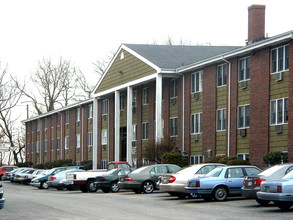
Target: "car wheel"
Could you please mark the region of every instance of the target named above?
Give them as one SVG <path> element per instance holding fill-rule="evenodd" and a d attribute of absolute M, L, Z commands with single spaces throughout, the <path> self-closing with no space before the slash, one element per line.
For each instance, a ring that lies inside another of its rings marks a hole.
<path fill-rule="evenodd" d="M 292 203 L 290 202 L 276 202 L 276 204 L 280 209 L 285 210 L 289 210 L 292 205 Z"/>
<path fill-rule="evenodd" d="M 141 194 L 141 190 L 139 189 L 133 189 L 133 192 L 137 194 Z"/>
<path fill-rule="evenodd" d="M 271 202 L 268 200 L 264 200 L 256 198 L 256 202 L 262 206 L 266 206 Z"/>
<path fill-rule="evenodd" d="M 148 181 L 147 181 L 143 183 L 142 187 L 142 191 L 145 193 L 152 193 L 154 189 L 154 186 L 152 182 Z"/>
<path fill-rule="evenodd" d="M 167 193 L 171 196 L 176 196 L 176 193 L 174 192 L 169 192 Z"/>
<path fill-rule="evenodd" d="M 198 198 L 197 194 L 193 193 L 189 193 L 188 196 L 188 198 L 192 199 L 197 198 Z"/>
<path fill-rule="evenodd" d="M 102 191 L 105 193 L 109 193 L 110 191 L 110 189 L 108 188 L 102 188 Z"/>
<path fill-rule="evenodd" d="M 185 193 L 177 193 L 177 195 L 176 196 L 180 199 L 185 199 L 186 195 Z"/>
<path fill-rule="evenodd" d="M 226 188 L 222 187 L 218 187 L 214 190 L 213 195 L 216 201 L 225 201 L 227 199 L 227 195 L 228 193 Z"/>
<path fill-rule="evenodd" d="M 113 193 L 118 192 L 119 192 L 120 188 L 119 189 L 118 183 L 116 180 L 114 183 L 113 181 L 110 185 L 110 188 L 111 192 L 115 192 Z"/>
<path fill-rule="evenodd" d="M 67 188 L 61 187 L 56 187 L 57 190 L 65 190 Z"/>
<path fill-rule="evenodd" d="M 48 181 L 44 181 L 42 182 L 41 183 L 40 188 L 43 189 L 48 189 L 49 187 L 48 183 L 46 182 Z"/>
<path fill-rule="evenodd" d="M 4 181 L 4 176 L 2 174 L 1 179 L 1 181 Z"/>
<path fill-rule="evenodd" d="M 80 188 L 80 190 L 84 193 L 88 192 L 88 190 L 86 186 L 87 185 L 81 185 Z"/>
<path fill-rule="evenodd" d="M 89 192 L 95 192 L 99 189 L 95 186 L 94 182 L 96 181 L 92 179 L 90 180 L 88 180 L 86 184 L 86 187 Z"/>
<path fill-rule="evenodd" d="M 206 201 L 212 201 L 212 196 L 210 195 L 202 195 L 201 197 Z"/>

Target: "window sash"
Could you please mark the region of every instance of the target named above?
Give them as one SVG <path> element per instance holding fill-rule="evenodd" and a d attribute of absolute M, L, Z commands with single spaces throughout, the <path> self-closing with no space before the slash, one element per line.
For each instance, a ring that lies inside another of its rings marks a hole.
<path fill-rule="evenodd" d="M 226 85 L 227 65 L 225 64 L 221 64 L 223 65 L 218 65 L 217 70 L 217 85 L 218 87 Z"/>
<path fill-rule="evenodd" d="M 288 98 L 281 98 L 283 99 L 271 100 L 270 107 L 270 123 L 271 125 L 286 124 L 288 123 Z"/>
<path fill-rule="evenodd" d="M 133 124 L 133 141 L 136 141 L 137 139 L 137 124 Z"/>
<path fill-rule="evenodd" d="M 142 126 L 142 139 L 144 140 L 148 139 L 148 123 L 143 123 Z"/>
<path fill-rule="evenodd" d="M 80 148 L 80 134 L 76 134 L 76 148 Z"/>
<path fill-rule="evenodd" d="M 246 105 L 242 106 L 238 106 L 238 128 L 248 128 L 250 125 L 250 111 L 249 109 L 250 105 Z"/>
<path fill-rule="evenodd" d="M 176 136 L 177 134 L 177 118 L 171 118 L 170 121 L 170 136 Z"/>
<path fill-rule="evenodd" d="M 79 122 L 80 120 L 80 108 L 76 108 L 76 122 Z"/>
<path fill-rule="evenodd" d="M 217 110 L 217 124 L 216 122 L 217 131 L 225 131 L 226 129 L 226 109 L 221 109 Z"/>
<path fill-rule="evenodd" d="M 272 49 L 271 52 L 271 73 L 275 73 L 283 71 L 288 70 L 289 66 L 289 46 L 287 45 L 285 46 L 284 46 Z"/>
<path fill-rule="evenodd" d="M 69 124 L 69 111 L 66 111 L 65 114 L 65 124 Z"/>
<path fill-rule="evenodd" d="M 174 79 L 170 80 L 170 98 L 174 98 L 178 96 L 178 79 Z"/>
<path fill-rule="evenodd" d="M 149 102 L 149 88 L 144 88 L 143 91 L 143 105 L 147 105 Z"/>
<path fill-rule="evenodd" d="M 102 100 L 102 115 L 106 115 L 108 112 L 108 100 Z"/>
<path fill-rule="evenodd" d="M 191 78 L 191 93 L 200 92 L 202 91 L 202 72 L 195 72 L 197 73 L 192 73 Z"/>
<path fill-rule="evenodd" d="M 198 134 L 202 132 L 202 113 L 194 113 L 196 114 L 192 114 L 191 117 L 191 134 Z"/>
<path fill-rule="evenodd" d="M 65 143 L 64 141 L 65 145 L 65 149 L 69 149 L 69 136 L 66 136 L 65 139 Z"/>
<path fill-rule="evenodd" d="M 124 94 L 123 94 L 121 95 L 120 96 L 120 110 L 124 110 Z"/>
<path fill-rule="evenodd" d="M 103 145 L 107 145 L 107 130 L 102 130 L 101 133 L 101 144 Z"/>
<path fill-rule="evenodd" d="M 249 57 L 245 57 L 247 58 L 240 59 L 239 62 L 238 77 L 238 81 L 240 81 L 249 80 L 250 78 L 250 72 L 251 58 Z"/>

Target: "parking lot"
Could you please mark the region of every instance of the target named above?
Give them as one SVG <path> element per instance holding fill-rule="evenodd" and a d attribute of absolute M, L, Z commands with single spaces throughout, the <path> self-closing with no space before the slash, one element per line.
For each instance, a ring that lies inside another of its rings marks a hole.
<path fill-rule="evenodd" d="M 4 209 L 0 210 L 0 219 L 59 219 L 142 219 L 259 219 L 292 219 L 293 209 L 285 212 L 276 207 L 272 204 L 266 207 L 261 207 L 253 200 L 247 200 L 240 197 L 229 198 L 226 202 L 206 202 L 201 199 L 179 199 L 157 191 L 151 194 L 136 194 L 131 191 L 123 191 L 116 193 L 104 193 L 100 190 L 94 193 L 83 193 L 79 191 L 60 191 L 53 189 L 45 190 L 41 190 L 35 187 L 3 181 L 6 201 Z"/>

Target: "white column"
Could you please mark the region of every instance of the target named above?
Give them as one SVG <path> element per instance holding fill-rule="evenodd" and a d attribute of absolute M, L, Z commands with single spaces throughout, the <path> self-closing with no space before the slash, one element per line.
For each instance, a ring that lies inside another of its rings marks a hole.
<path fill-rule="evenodd" d="M 156 78 L 156 106 L 155 110 L 156 118 L 156 132 L 155 137 L 156 143 L 160 143 L 163 136 L 162 131 L 162 75 L 160 74 L 158 74 Z"/>
<path fill-rule="evenodd" d="M 98 100 L 97 98 L 93 98 L 93 156 L 92 161 L 93 159 L 93 165 L 92 169 L 94 170 L 97 169 L 97 152 L 98 134 L 98 104 Z"/>
<path fill-rule="evenodd" d="M 120 159 L 119 154 L 120 156 L 120 91 L 115 91 L 115 120 L 114 124 L 115 132 L 115 146 L 114 153 L 115 161 L 119 161 Z"/>
<path fill-rule="evenodd" d="M 132 147 L 133 133 L 132 116 L 132 107 L 133 93 L 133 89 L 132 87 L 128 87 L 127 90 L 127 148 L 126 159 L 129 164 L 132 165 Z"/>

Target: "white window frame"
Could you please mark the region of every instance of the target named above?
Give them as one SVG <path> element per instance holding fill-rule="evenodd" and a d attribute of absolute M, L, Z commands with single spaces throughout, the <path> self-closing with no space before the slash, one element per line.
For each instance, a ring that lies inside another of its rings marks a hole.
<path fill-rule="evenodd" d="M 92 119 L 93 117 L 93 106 L 94 105 L 90 104 L 88 106 L 88 119 Z"/>
<path fill-rule="evenodd" d="M 132 107 L 137 107 L 137 92 L 135 89 L 133 92 L 132 103 Z"/>
<path fill-rule="evenodd" d="M 288 70 L 289 68 L 289 45 L 282 45 L 284 46 L 277 47 L 272 49 L 271 51 L 270 66 L 270 70 L 271 74 L 274 74 Z M 280 49 L 283 49 L 282 58 L 282 62 L 280 62 Z M 273 60 L 274 58 L 273 54 L 275 51 L 275 60 Z M 286 51 L 288 54 L 287 54 L 288 56 L 286 58 Z M 280 66 L 280 65 L 282 65 L 281 69 Z M 286 67 L 287 65 L 287 69 Z M 274 64 L 276 65 L 273 65 Z"/>
<path fill-rule="evenodd" d="M 203 156 L 201 155 L 193 155 L 195 156 L 190 156 L 190 165 L 197 164 L 201 164 L 203 160 Z"/>
<path fill-rule="evenodd" d="M 218 65 L 217 68 L 217 87 L 219 87 L 226 86 L 227 82 L 227 65 L 226 63 L 224 64 Z M 221 82 L 219 82 L 219 75 L 221 75 Z"/>
<path fill-rule="evenodd" d="M 45 132 L 47 130 L 48 126 L 48 118 L 46 116 L 44 119 L 44 126 Z"/>
<path fill-rule="evenodd" d="M 51 151 L 55 150 L 54 149 L 54 139 L 51 139 Z"/>
<path fill-rule="evenodd" d="M 270 103 L 270 125 L 274 126 L 275 125 L 288 124 L 288 97 L 286 97 L 284 98 L 271 100 Z M 282 120 L 280 121 L 278 120 L 280 113 L 280 111 L 278 111 L 278 103 L 279 103 L 282 102 L 281 104 L 282 110 Z M 286 109 L 286 100 L 287 102 L 287 112 Z M 287 120 L 285 120 L 286 114 L 287 116 Z"/>
<path fill-rule="evenodd" d="M 148 140 L 148 124 L 150 123 L 146 122 L 143 122 L 142 125 L 142 140 Z"/>
<path fill-rule="evenodd" d="M 107 129 L 103 129 L 105 130 L 101 130 L 101 145 L 107 145 Z"/>
<path fill-rule="evenodd" d="M 238 153 L 237 156 L 238 159 L 240 159 L 244 160 L 249 161 L 249 153 Z"/>
<path fill-rule="evenodd" d="M 216 112 L 216 128 L 217 132 L 226 131 L 226 125 L 227 119 L 226 110 L 225 108 L 223 109 L 218 109 Z M 219 120 L 219 116 L 221 117 Z M 219 126 L 219 122 L 220 120 L 220 124 Z"/>
<path fill-rule="evenodd" d="M 105 99 L 103 100 L 102 101 L 102 111 L 101 109 L 102 113 L 102 116 L 105 115 L 109 114 L 108 113 L 108 101 L 109 100 Z"/>
<path fill-rule="evenodd" d="M 102 169 L 107 169 L 108 163 L 108 161 L 106 160 L 101 160 L 101 165 Z"/>
<path fill-rule="evenodd" d="M 60 149 L 60 138 L 58 138 L 60 137 L 56 138 L 56 150 L 59 151 Z"/>
<path fill-rule="evenodd" d="M 76 147 L 77 149 L 80 148 L 80 134 L 76 134 Z"/>
<path fill-rule="evenodd" d="M 76 122 L 80 122 L 80 107 L 79 107 L 77 108 L 76 109 Z"/>
<path fill-rule="evenodd" d="M 88 147 L 92 147 L 93 145 L 93 132 L 88 132 L 87 137 L 87 145 Z"/>
<path fill-rule="evenodd" d="M 65 114 L 65 125 L 68 125 L 69 123 L 69 111 L 66 111 Z"/>
<path fill-rule="evenodd" d="M 120 96 L 120 105 L 119 109 L 120 107 L 120 111 L 124 110 L 124 102 L 125 96 L 126 95 L 122 94 Z"/>
<path fill-rule="evenodd" d="M 68 150 L 69 148 L 69 136 L 65 136 L 64 142 L 64 146 L 65 150 Z"/>
<path fill-rule="evenodd" d="M 137 141 L 137 124 L 133 124 L 133 141 Z"/>
<path fill-rule="evenodd" d="M 191 94 L 199 92 L 202 92 L 202 88 L 203 76 L 202 78 L 203 72 L 201 71 L 197 71 L 199 72 L 195 72 L 191 74 Z"/>
<path fill-rule="evenodd" d="M 177 124 L 178 120 L 177 117 L 173 117 L 169 119 L 170 125 L 170 137 L 176 137 L 178 134 L 178 122 Z"/>
<path fill-rule="evenodd" d="M 249 128 L 250 126 L 250 105 L 248 104 L 246 105 L 242 105 L 238 106 L 237 113 L 237 128 L 240 129 Z M 244 113 L 241 115 L 242 117 L 242 126 L 240 126 L 240 120 L 241 122 L 240 117 L 240 113 Z M 246 123 L 247 121 L 248 123 L 248 124 Z M 248 116 L 248 121 L 247 119 Z"/>
<path fill-rule="evenodd" d="M 246 57 L 239 59 L 238 66 L 238 82 L 246 81 L 250 80 L 250 75 L 251 61 L 251 57 L 249 56 L 250 57 Z M 243 78 L 241 77 L 242 75 L 243 77 Z"/>
<path fill-rule="evenodd" d="M 48 141 L 46 140 L 44 140 L 44 152 L 47 152 L 48 145 Z"/>
<path fill-rule="evenodd" d="M 144 89 L 143 87 L 143 105 L 148 105 L 149 103 L 149 87 L 145 87 Z"/>
<path fill-rule="evenodd" d="M 178 96 L 178 79 L 171 79 L 170 82 L 170 99 L 175 98 Z"/>
<path fill-rule="evenodd" d="M 191 134 L 198 134 L 202 133 L 202 113 L 195 113 L 190 115 L 192 116 L 190 117 L 191 121 Z"/>
<path fill-rule="evenodd" d="M 36 153 L 39 153 L 40 152 L 40 148 L 39 141 L 37 141 L 36 144 Z"/>
<path fill-rule="evenodd" d="M 61 114 L 59 114 L 61 113 L 57 114 L 57 127 L 60 127 L 61 121 Z"/>
<path fill-rule="evenodd" d="M 51 118 L 51 128 L 54 128 L 54 115 L 52 115 Z"/>
<path fill-rule="evenodd" d="M 38 133 L 39 131 L 39 120 L 37 120 L 36 123 L 36 129 Z"/>

